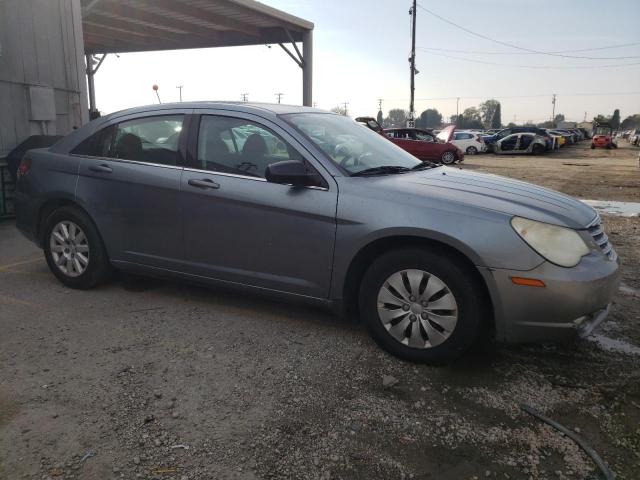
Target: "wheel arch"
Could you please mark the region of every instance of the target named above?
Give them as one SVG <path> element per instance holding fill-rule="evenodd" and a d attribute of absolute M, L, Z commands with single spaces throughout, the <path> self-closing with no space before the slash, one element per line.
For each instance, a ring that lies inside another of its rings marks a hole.
<path fill-rule="evenodd" d="M 410 247 L 436 249 L 462 263 L 473 278 L 475 283 L 481 288 L 484 301 L 487 310 L 485 317 L 489 323 L 491 336 L 495 330 L 495 318 L 493 302 L 488 285 L 470 257 L 472 252 L 464 253 L 462 249 L 440 240 L 432 238 L 412 235 L 395 235 L 376 239 L 363 246 L 352 259 L 347 270 L 342 290 L 342 314 L 351 318 L 358 318 L 358 291 L 363 277 L 369 265 L 383 254 L 395 249 Z"/>
<path fill-rule="evenodd" d="M 36 238 L 39 246 L 43 246 L 46 240 L 44 237 L 44 229 L 47 218 L 57 209 L 68 206 L 76 208 L 85 214 L 93 224 L 100 235 L 100 233 L 95 222 L 87 211 L 76 201 L 70 198 L 59 197 L 57 198 L 51 198 L 42 203 L 38 211 L 36 226 Z"/>

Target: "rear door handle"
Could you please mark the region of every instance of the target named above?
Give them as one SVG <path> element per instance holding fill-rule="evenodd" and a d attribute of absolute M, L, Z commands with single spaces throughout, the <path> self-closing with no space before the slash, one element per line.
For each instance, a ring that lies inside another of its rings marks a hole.
<path fill-rule="evenodd" d="M 94 172 L 105 173 L 112 173 L 112 168 L 105 164 L 99 164 L 97 165 L 93 165 L 89 166 L 89 170 Z"/>
<path fill-rule="evenodd" d="M 219 189 L 220 185 L 217 183 L 209 179 L 189 179 L 188 181 L 188 185 L 203 189 Z"/>

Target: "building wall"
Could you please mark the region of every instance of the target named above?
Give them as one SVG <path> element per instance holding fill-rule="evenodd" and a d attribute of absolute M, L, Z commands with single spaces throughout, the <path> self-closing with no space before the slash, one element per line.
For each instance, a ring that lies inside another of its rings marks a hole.
<path fill-rule="evenodd" d="M 30 135 L 41 134 L 67 134 L 76 126 L 80 126 L 88 120 L 82 25 L 80 0 L 0 0 L 0 159 L 14 147 Z"/>

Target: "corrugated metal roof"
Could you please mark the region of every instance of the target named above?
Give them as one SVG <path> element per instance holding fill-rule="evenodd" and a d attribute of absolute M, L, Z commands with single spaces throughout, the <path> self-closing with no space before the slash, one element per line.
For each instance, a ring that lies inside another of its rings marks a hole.
<path fill-rule="evenodd" d="M 81 0 L 83 11 L 83 32 L 86 53 L 103 53 L 215 47 L 226 46 L 271 44 L 290 41 L 287 30 L 295 41 L 301 41 L 303 32 L 314 29 L 312 23 L 253 0 Z"/>

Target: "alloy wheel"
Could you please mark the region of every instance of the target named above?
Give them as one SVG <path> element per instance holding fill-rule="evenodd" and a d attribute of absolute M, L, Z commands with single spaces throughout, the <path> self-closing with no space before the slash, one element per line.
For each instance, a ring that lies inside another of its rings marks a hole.
<path fill-rule="evenodd" d="M 422 270 L 409 269 L 394 273 L 384 282 L 378 293 L 377 302 L 378 316 L 384 327 L 393 338 L 404 345 L 414 348 L 423 349 L 434 347 L 446 341 L 455 329 L 458 319 L 458 309 L 456 299 L 447 285 L 438 277 Z"/>
<path fill-rule="evenodd" d="M 455 157 L 453 152 L 445 152 L 442 156 L 442 160 L 444 164 L 451 164 L 455 161 Z"/>
<path fill-rule="evenodd" d="M 50 236 L 50 248 L 52 259 L 59 270 L 64 274 L 70 277 L 77 277 L 83 274 L 86 270 L 89 264 L 89 259 L 90 251 L 87 237 L 81 228 L 73 222 L 66 220 L 56 224 L 52 230 Z"/>

